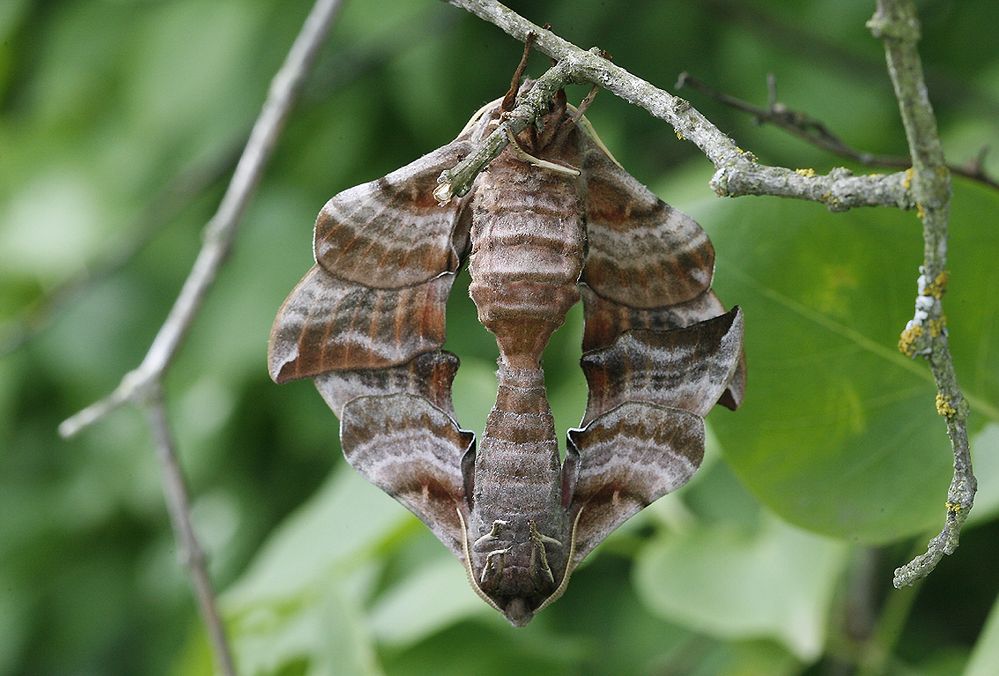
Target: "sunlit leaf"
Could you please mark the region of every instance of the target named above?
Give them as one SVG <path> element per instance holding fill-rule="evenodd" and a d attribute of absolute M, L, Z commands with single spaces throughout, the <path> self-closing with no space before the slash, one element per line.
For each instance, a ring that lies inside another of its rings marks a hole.
<path fill-rule="evenodd" d="M 663 533 L 637 557 L 636 583 L 643 599 L 653 611 L 673 621 L 720 638 L 744 639 L 769 637 L 781 642 L 794 654 L 804 660 L 816 659 L 824 647 L 827 615 L 836 579 L 846 560 L 846 546 L 802 531 L 771 517 L 765 517 L 758 529 L 726 523 L 705 526 L 683 534 Z"/>
<path fill-rule="evenodd" d="M 474 593 L 469 586 L 460 565 L 448 556 L 441 556 L 422 568 L 408 575 L 382 595 L 375 603 L 371 611 L 370 624 L 372 632 L 380 643 L 394 646 L 411 644 L 445 627 L 471 615 L 485 614 L 490 610 Z"/>
<path fill-rule="evenodd" d="M 999 598 L 993 606 L 986 624 L 980 635 L 963 676 L 994 676 L 999 662 Z"/>

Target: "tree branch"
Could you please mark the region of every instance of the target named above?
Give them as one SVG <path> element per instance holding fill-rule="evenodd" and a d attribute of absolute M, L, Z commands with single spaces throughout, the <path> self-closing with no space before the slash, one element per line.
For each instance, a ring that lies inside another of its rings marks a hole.
<path fill-rule="evenodd" d="M 145 392 L 142 402 L 153 437 L 157 458 L 161 466 L 161 473 L 166 504 L 178 546 L 181 562 L 188 569 L 202 618 L 207 628 L 219 671 L 227 676 L 236 673 L 225 630 L 216 605 L 214 589 L 207 568 L 206 557 L 197 537 L 190 516 L 191 511 L 189 494 L 177 453 L 176 444 L 170 429 L 160 384 L 156 382 Z"/>
<path fill-rule="evenodd" d="M 234 169 L 250 131 L 249 125 L 246 130 L 233 136 L 238 140 L 203 162 L 183 169 L 173 176 L 142 210 L 120 237 L 110 240 L 99 256 L 57 284 L 16 316 L 0 325 L 0 357 L 18 350 L 47 328 L 61 313 L 96 285 L 123 269 L 195 199 Z M 452 28 L 455 18 L 447 13 L 443 15 L 428 6 L 417 29 L 413 29 L 413 17 L 408 17 L 392 26 L 381 39 L 339 51 L 330 58 L 331 66 L 317 65 L 297 105 L 300 111 L 330 99 L 334 93 L 373 70 L 432 38 L 436 38 Z"/>
<path fill-rule="evenodd" d="M 751 115 L 760 124 L 771 124 L 819 148 L 871 167 L 904 168 L 911 166 L 911 160 L 908 156 L 878 154 L 855 149 L 845 142 L 821 121 L 803 112 L 789 108 L 777 100 L 773 76 L 768 76 L 768 89 L 770 93 L 768 106 L 764 108 L 717 90 L 683 71 L 678 78 L 676 88 L 690 87 L 727 106 Z M 988 148 L 984 146 L 975 158 L 964 164 L 947 163 L 947 167 L 951 173 L 999 190 L 999 181 L 989 176 L 984 167 L 984 158 Z"/>
<path fill-rule="evenodd" d="M 271 82 L 267 99 L 253 127 L 229 185 L 217 211 L 205 228 L 204 243 L 174 305 L 160 329 L 141 364 L 124 378 L 113 392 L 65 421 L 59 427 L 60 434 L 68 438 L 135 397 L 143 387 L 159 379 L 171 363 L 229 252 L 241 218 L 251 199 L 285 121 L 302 88 L 305 77 L 312 65 L 332 21 L 342 4 L 342 0 L 317 0 L 283 64 Z"/>
<path fill-rule="evenodd" d="M 895 571 L 894 585 L 900 588 L 928 575 L 945 554 L 951 554 L 958 547 L 960 530 L 973 504 L 977 484 L 972 468 L 966 425 L 968 405 L 958 385 L 949 346 L 942 303 L 947 281 L 947 244 L 951 185 L 916 45 L 920 36 L 918 17 L 911 0 L 877 0 L 877 10 L 868 25 L 874 35 L 884 41 L 888 69 L 895 91 L 912 158 L 912 186 L 923 224 L 924 258 L 920 271 L 914 316 L 900 336 L 899 349 L 909 356 L 921 355 L 927 359 L 937 387 L 936 409 L 945 418 L 954 456 L 954 472 L 948 493 L 945 526 L 928 544 L 928 551 Z"/>
<path fill-rule="evenodd" d="M 920 27 L 911 0 L 877 0 L 877 12 L 868 24 L 876 36 L 884 39 L 889 71 L 899 104 L 912 157 L 912 168 L 904 172 L 877 176 L 856 176 L 840 167 L 821 177 L 810 170 L 765 166 L 739 147 L 685 100 L 674 96 L 612 64 L 595 48 L 586 52 L 522 17 L 495 0 L 447 0 L 523 41 L 533 32 L 535 47 L 558 62 L 544 77 L 546 88 L 560 84 L 588 82 L 599 86 L 670 124 L 680 138 L 692 141 L 717 168 L 710 184 L 719 196 L 769 195 L 821 202 L 834 212 L 860 206 L 893 206 L 903 209 L 917 208 L 924 225 L 924 257 L 914 318 L 902 333 L 898 347 L 909 356 L 920 354 L 928 359 L 937 387 L 937 411 L 946 418 L 954 454 L 954 473 L 948 496 L 946 526 L 930 543 L 928 552 L 895 572 L 895 587 L 907 585 L 929 573 L 944 554 L 951 554 L 957 546 L 960 529 L 972 505 L 977 482 L 972 472 L 966 429 L 967 403 L 957 384 L 940 300 L 946 285 L 946 246 L 950 193 L 950 183 L 916 46 Z M 457 168 L 464 187 L 503 147 L 487 147 L 489 139 L 473 154 L 477 158 L 442 174 L 442 189 L 446 189 Z"/>
<path fill-rule="evenodd" d="M 216 213 L 206 226 L 203 245 L 176 301 L 140 365 L 124 376 L 114 391 L 62 423 L 58 429 L 65 438 L 74 434 L 126 403 L 137 404 L 146 411 L 163 473 L 164 489 L 173 527 L 184 559 L 190 573 L 202 616 L 207 626 L 219 671 L 228 676 L 236 673 L 223 626 L 215 605 L 214 594 L 201 549 L 191 524 L 189 498 L 162 400 L 162 377 L 170 366 L 232 246 L 242 216 L 254 193 L 286 120 L 303 87 L 306 76 L 314 64 L 320 48 L 342 4 L 342 0 L 316 0 L 281 67 L 273 78 L 264 104 L 241 155 L 232 178 Z"/>
<path fill-rule="evenodd" d="M 913 208 L 915 204 L 905 172 L 876 176 L 854 176 L 845 168 L 836 168 L 826 175 L 817 175 L 813 172 L 763 165 L 750 153 L 743 150 L 686 101 L 652 85 L 610 62 L 596 49 L 585 51 L 525 19 L 495 0 L 447 0 L 452 4 L 496 25 L 510 35 L 522 41 L 531 33 L 536 34 L 535 47 L 556 60 L 564 78 L 563 84 L 583 81 L 595 84 L 670 124 L 679 136 L 694 143 L 717 168 L 710 185 L 719 196 L 766 195 L 803 199 L 823 203 L 832 211 L 841 211 L 860 206 L 894 206 L 905 209 Z"/>

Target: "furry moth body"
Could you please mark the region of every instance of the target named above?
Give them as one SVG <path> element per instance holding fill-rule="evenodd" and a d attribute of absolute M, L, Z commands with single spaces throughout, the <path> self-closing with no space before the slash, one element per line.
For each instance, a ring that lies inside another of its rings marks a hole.
<path fill-rule="evenodd" d="M 434 197 L 438 174 L 458 163 L 501 122 L 502 103 L 485 106 L 453 142 L 384 177 L 333 196 L 317 218 L 314 241 L 315 264 L 281 306 L 271 334 L 268 366 L 275 382 L 310 377 L 341 422 L 341 444 L 347 460 L 368 479 L 414 512 L 463 563 L 475 592 L 517 626 L 524 624 L 564 592 L 573 568 L 612 530 L 656 499 L 685 483 L 700 464 L 704 441 L 703 417 L 717 401 L 733 409 L 741 402 L 744 380 L 741 312 L 727 312 L 710 289 L 715 253 L 706 235 L 693 220 L 663 202 L 615 163 L 584 120 L 571 117 L 560 94 L 537 126 L 526 129 L 476 179 L 468 196 L 441 206 Z M 443 349 L 445 304 L 455 275 L 467 259 L 479 320 L 496 338 L 500 352 L 497 396 L 480 444 L 457 424 L 450 394 L 458 359 Z M 569 310 L 582 296 L 585 317 L 583 365 L 590 397 L 580 429 L 570 430 L 567 457 L 561 461 L 540 365 L 541 353 Z"/>

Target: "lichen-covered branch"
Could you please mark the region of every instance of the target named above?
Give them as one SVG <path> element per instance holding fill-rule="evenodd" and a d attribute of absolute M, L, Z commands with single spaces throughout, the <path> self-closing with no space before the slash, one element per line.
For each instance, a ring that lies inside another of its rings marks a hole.
<path fill-rule="evenodd" d="M 927 552 L 894 572 L 895 587 L 905 586 L 927 575 L 945 554 L 951 554 L 958 546 L 960 530 L 973 504 L 977 483 L 973 473 L 966 426 L 968 406 L 958 385 L 949 346 L 942 301 L 947 282 L 947 247 L 951 185 L 916 46 L 920 36 L 918 17 L 911 0 L 878 0 L 876 12 L 868 24 L 874 35 L 884 41 L 889 74 L 893 83 L 912 158 L 912 188 L 923 224 L 924 260 L 920 270 L 914 316 L 902 333 L 899 346 L 906 355 L 926 357 L 937 385 L 936 410 L 945 419 L 954 457 L 954 470 L 946 505 L 946 522 L 942 532 L 929 542 Z"/>
<path fill-rule="evenodd" d="M 534 86 L 512 111 L 505 116 L 504 120 L 480 145 L 478 149 L 454 167 L 443 172 L 438 180 L 439 185 L 434 194 L 440 203 L 446 203 L 454 196 L 461 197 L 467 193 L 478 173 L 502 152 L 509 142 L 511 135 L 515 136 L 543 114 L 548 107 L 552 96 L 574 79 L 567 62 L 561 62 L 554 66 L 535 82 Z"/>
<path fill-rule="evenodd" d="M 678 137 L 693 142 L 717 168 L 710 184 L 719 196 L 768 195 L 816 201 L 837 212 L 860 206 L 892 206 L 904 209 L 916 208 L 923 222 L 925 251 L 914 318 L 902 334 L 899 346 L 909 356 L 921 355 L 927 358 L 938 388 L 936 409 L 945 418 L 954 453 L 954 474 L 948 496 L 946 527 L 930 543 L 928 552 L 895 572 L 895 586 L 904 586 L 926 575 L 945 554 L 952 553 L 957 546 L 960 529 L 972 505 L 976 486 L 972 469 L 966 429 L 967 403 L 956 381 L 941 302 L 946 280 L 946 249 L 950 194 L 950 182 L 916 46 L 920 30 L 912 0 L 877 0 L 877 12 L 868 24 L 876 36 L 884 39 L 889 71 L 899 103 L 912 158 L 912 168 L 904 172 L 872 176 L 856 176 L 841 167 L 819 176 L 812 170 L 761 165 L 751 153 L 744 151 L 685 100 L 656 87 L 610 62 L 597 48 L 585 51 L 527 20 L 495 0 L 447 0 L 491 23 L 522 42 L 532 33 L 536 48 L 558 62 L 544 77 L 547 87 L 574 82 L 591 82 L 672 125 Z M 494 144 L 475 153 L 476 161 L 458 166 L 465 187 L 503 146 Z M 444 173 L 445 184 L 454 171 Z"/>
<path fill-rule="evenodd" d="M 557 60 L 564 84 L 583 81 L 593 83 L 670 124 L 679 136 L 694 143 L 715 166 L 716 172 L 710 184 L 719 196 L 769 195 L 802 199 L 824 203 L 830 210 L 839 211 L 862 206 L 893 206 L 911 209 L 915 204 L 904 173 L 870 176 L 853 176 L 847 169 L 836 169 L 826 175 L 760 164 L 752 153 L 744 151 L 684 99 L 675 96 L 626 71 L 605 58 L 598 49 L 584 50 L 527 20 L 495 0 L 447 0 L 452 4 L 496 25 L 510 35 L 522 41 L 531 33 L 535 33 L 535 48 Z"/>

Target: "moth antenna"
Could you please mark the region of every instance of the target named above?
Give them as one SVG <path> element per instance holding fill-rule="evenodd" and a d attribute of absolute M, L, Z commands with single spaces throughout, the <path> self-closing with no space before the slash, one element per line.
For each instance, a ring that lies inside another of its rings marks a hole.
<path fill-rule="evenodd" d="M 501 110 L 505 112 L 510 112 L 515 107 L 516 99 L 516 95 L 519 89 L 520 81 L 526 68 L 529 55 L 536 37 L 535 32 L 530 32 L 526 37 L 524 45 L 524 50 L 520 61 L 514 73 L 509 90 L 503 98 L 501 105 Z"/>
<path fill-rule="evenodd" d="M 571 176 L 579 176 L 581 172 L 577 169 L 554 163 L 531 155 L 522 149 L 509 129 L 505 128 L 509 143 L 508 147 L 511 153 L 519 159 L 534 166 L 552 171 L 558 173 Z"/>

